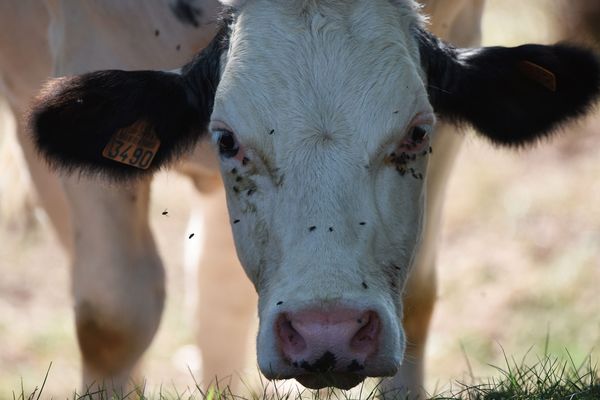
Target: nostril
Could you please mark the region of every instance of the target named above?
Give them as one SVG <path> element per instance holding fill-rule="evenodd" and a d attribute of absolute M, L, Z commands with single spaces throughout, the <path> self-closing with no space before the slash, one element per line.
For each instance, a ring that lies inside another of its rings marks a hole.
<path fill-rule="evenodd" d="M 281 345 L 281 349 L 285 355 L 290 356 L 300 353 L 306 349 L 306 342 L 300 333 L 293 327 L 291 322 L 285 314 L 281 314 L 276 323 L 277 331 L 277 336 Z"/>
<path fill-rule="evenodd" d="M 367 311 L 361 318 L 357 320 L 358 324 L 362 325 L 351 339 L 350 347 L 355 351 L 371 354 L 376 350 L 380 328 L 380 323 L 379 318 L 376 313 L 372 311 Z"/>

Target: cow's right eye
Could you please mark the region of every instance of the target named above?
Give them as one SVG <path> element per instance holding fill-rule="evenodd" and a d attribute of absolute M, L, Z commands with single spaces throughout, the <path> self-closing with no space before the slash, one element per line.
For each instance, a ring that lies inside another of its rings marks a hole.
<path fill-rule="evenodd" d="M 239 150 L 239 145 L 233 133 L 229 131 L 222 130 L 214 133 L 218 135 L 217 143 L 220 155 L 226 158 L 230 158 L 234 157 L 238 154 Z"/>

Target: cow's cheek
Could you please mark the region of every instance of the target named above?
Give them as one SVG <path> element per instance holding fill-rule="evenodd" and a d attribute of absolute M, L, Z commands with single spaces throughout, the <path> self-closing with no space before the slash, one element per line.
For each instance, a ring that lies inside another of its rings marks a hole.
<path fill-rule="evenodd" d="M 251 213 L 241 217 L 237 223 L 232 223 L 234 241 L 238 257 L 243 268 L 246 274 L 254 286 L 256 291 L 260 295 L 264 286 L 267 282 L 269 274 L 267 272 L 268 266 L 272 261 L 272 255 L 276 252 L 270 249 L 270 234 L 267 228 L 267 225 L 258 213 Z"/>

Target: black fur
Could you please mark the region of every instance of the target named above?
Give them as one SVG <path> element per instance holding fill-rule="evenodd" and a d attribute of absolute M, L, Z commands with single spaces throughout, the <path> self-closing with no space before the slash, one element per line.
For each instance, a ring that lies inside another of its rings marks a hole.
<path fill-rule="evenodd" d="M 34 133 L 34 139 L 38 148 L 53 166 L 84 170 L 92 172 L 101 171 L 115 177 L 151 172 L 196 140 L 201 135 L 203 126 L 197 103 L 184 83 L 184 79 L 174 74 L 151 71 L 140 71 L 130 72 L 111 70 L 95 72 L 79 76 L 54 80 L 35 104 L 31 116 L 30 125 Z M 137 121 L 145 121 L 155 132 L 162 144 L 150 168 L 146 171 L 127 166 L 103 157 L 102 152 L 112 136 L 119 130 L 131 125 Z"/>
<path fill-rule="evenodd" d="M 189 64 L 183 68 L 182 75 L 153 71 L 101 71 L 73 77 L 53 79 L 35 102 L 29 118 L 29 124 L 37 147 L 51 165 L 68 171 L 77 170 L 90 173 L 102 173 L 118 179 L 135 177 L 151 173 L 195 144 L 205 133 L 212 110 L 215 93 L 219 81 L 220 61 L 222 50 L 227 47 L 228 26 L 223 25 L 214 40 Z M 102 156 L 103 149 L 116 132 L 141 120 L 159 137 L 161 145 L 149 169 L 143 170 L 113 161 Z"/>
<path fill-rule="evenodd" d="M 466 122 L 495 143 L 502 145 L 515 146 L 529 144 L 552 133 L 564 123 L 585 113 L 598 98 L 600 91 L 600 65 L 598 57 L 590 51 L 565 44 L 546 46 L 530 44 L 513 48 L 491 47 L 476 49 L 457 49 L 447 45 L 427 32 L 418 29 L 417 34 L 420 44 L 422 64 L 427 76 L 430 100 L 436 112 L 441 118 L 456 122 Z M 523 61 L 532 62 L 553 73 L 556 78 L 556 90 L 552 91 L 524 72 L 522 66 Z"/>

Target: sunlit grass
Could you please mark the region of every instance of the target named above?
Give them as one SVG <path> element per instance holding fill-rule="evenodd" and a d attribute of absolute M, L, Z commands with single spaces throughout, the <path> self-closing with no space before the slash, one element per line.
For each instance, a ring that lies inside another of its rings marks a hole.
<path fill-rule="evenodd" d="M 528 365 L 523 361 L 519 362 L 505 357 L 505 364 L 501 366 L 493 366 L 500 376 L 479 382 L 473 376 L 470 383 L 456 382 L 448 393 L 432 397 L 437 400 L 455 399 L 476 400 L 551 400 L 600 399 L 600 381 L 597 367 L 589 356 L 582 365 L 576 365 L 571 357 L 565 360 L 549 356 L 545 356 L 532 365 Z"/>
<path fill-rule="evenodd" d="M 484 380 L 475 378 L 473 371 L 469 371 L 471 377 L 469 382 L 455 382 L 450 389 L 443 393 L 435 394 L 427 398 L 433 400 L 600 400 L 600 379 L 597 367 L 590 356 L 580 365 L 575 364 L 572 358 L 562 359 L 549 355 L 541 357 L 532 365 L 527 364 L 524 360 L 518 361 L 505 355 L 504 364 L 500 366 L 494 366 L 498 376 Z M 127 393 L 118 394 L 97 386 L 80 393 L 74 392 L 70 399 L 122 400 L 129 399 L 156 400 L 298 400 L 302 399 L 325 400 L 371 400 L 382 398 L 377 386 L 367 382 L 350 391 L 343 391 L 330 389 L 316 390 L 285 386 L 280 382 L 261 381 L 259 390 L 232 391 L 226 380 L 216 382 L 204 390 L 192 375 L 192 386 L 181 390 L 174 387 L 162 386 L 154 393 L 148 391 L 144 384 Z M 41 384 L 28 393 L 21 382 L 21 387 L 13 392 L 13 400 L 37 400 L 45 398 L 44 389 L 48 379 L 51 379 L 51 365 L 46 372 Z M 384 399 L 405 400 L 405 396 L 385 396 Z"/>

